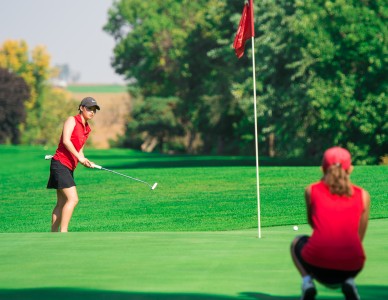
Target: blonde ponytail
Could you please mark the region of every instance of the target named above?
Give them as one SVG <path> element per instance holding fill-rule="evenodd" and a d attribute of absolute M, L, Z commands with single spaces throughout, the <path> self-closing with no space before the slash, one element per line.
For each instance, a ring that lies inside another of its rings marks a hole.
<path fill-rule="evenodd" d="M 330 191 L 332 194 L 336 194 L 342 196 L 351 196 L 353 193 L 353 191 L 349 177 L 349 173 L 346 171 L 342 169 L 341 165 L 332 165 L 326 170 L 324 179 L 325 183 L 329 186 Z"/>

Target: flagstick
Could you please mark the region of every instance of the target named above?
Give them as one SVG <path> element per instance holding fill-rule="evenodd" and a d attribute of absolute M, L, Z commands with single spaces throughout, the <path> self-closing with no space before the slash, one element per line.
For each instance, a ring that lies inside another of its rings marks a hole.
<path fill-rule="evenodd" d="M 256 163 L 256 174 L 257 194 L 257 198 L 258 220 L 258 238 L 261 238 L 261 226 L 260 213 L 261 215 L 260 208 L 260 200 L 259 169 L 259 162 L 258 145 L 257 116 L 257 112 L 256 91 L 256 86 L 255 65 L 255 60 L 254 41 L 254 37 L 251 38 L 252 44 L 252 60 L 253 78 L 253 82 L 254 104 L 254 108 L 255 130 L 255 141 Z"/>

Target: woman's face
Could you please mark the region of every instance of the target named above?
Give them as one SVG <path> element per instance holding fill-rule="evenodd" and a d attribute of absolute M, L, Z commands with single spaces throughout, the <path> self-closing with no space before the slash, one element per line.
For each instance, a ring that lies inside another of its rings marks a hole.
<path fill-rule="evenodd" d="M 84 106 L 82 107 L 81 108 L 81 112 L 85 120 L 89 120 L 92 119 L 97 112 L 97 107 L 95 106 L 88 107 Z"/>

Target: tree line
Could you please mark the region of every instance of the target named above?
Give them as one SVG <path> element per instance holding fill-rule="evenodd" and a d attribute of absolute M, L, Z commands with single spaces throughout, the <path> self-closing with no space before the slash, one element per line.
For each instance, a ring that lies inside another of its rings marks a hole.
<path fill-rule="evenodd" d="M 358 163 L 377 163 L 387 152 L 387 121 L 387 11 L 384 1 L 354 0 L 341 1 L 305 0 L 254 0 L 256 79 L 258 100 L 259 150 L 263 155 L 317 159 L 326 147 L 340 145 L 349 149 Z M 251 51 L 248 41 L 244 57 L 238 60 L 235 56 L 232 46 L 244 1 L 226 0 L 157 0 L 153 1 L 121 0 L 112 5 L 104 30 L 114 38 L 116 43 L 112 64 L 117 73 L 126 76 L 135 104 L 121 145 L 152 151 L 218 154 L 254 154 L 254 130 Z"/>
<path fill-rule="evenodd" d="M 304 158 L 314 160 L 320 158 L 323 150 L 333 145 L 345 146 L 352 152 L 357 163 L 377 163 L 388 154 L 387 131 L 387 58 L 387 9 L 384 1 L 370 0 L 325 1 L 321 0 L 262 0 L 254 2 L 256 77 L 258 109 L 259 151 L 263 155 L 287 158 Z M 130 93 L 135 102 L 123 136 L 119 141 L 119 146 L 169 153 L 220 154 L 254 155 L 254 121 L 252 81 L 251 44 L 247 41 L 245 55 L 240 59 L 236 58 L 232 46 L 244 3 L 236 0 L 156 0 L 152 1 L 132 0 L 120 0 L 112 4 L 104 28 L 115 40 L 112 64 L 117 73 L 126 76 Z M 48 84 L 48 80 L 56 71 L 50 65 L 50 57 L 44 47 L 39 46 L 30 51 L 24 41 L 8 40 L 0 48 L 0 143 L 55 145 L 61 129 L 59 120 L 73 114 L 76 104 L 69 94 Z"/>
<path fill-rule="evenodd" d="M 58 70 L 50 65 L 50 56 L 44 46 L 37 46 L 30 50 L 26 42 L 22 40 L 6 40 L 0 47 L 0 144 L 56 145 L 62 129 L 63 120 L 68 116 L 77 112 L 77 104 L 70 94 L 63 90 L 55 88 L 49 83 L 49 79 L 57 75 Z"/>

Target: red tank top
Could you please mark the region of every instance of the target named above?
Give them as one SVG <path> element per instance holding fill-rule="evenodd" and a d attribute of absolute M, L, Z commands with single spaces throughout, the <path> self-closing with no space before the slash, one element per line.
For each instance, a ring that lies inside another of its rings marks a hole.
<path fill-rule="evenodd" d="M 311 202 L 313 228 L 313 232 L 308 242 L 303 249 L 301 254 L 304 260 L 310 264 L 318 267 L 339 270 L 350 271 L 357 270 L 362 268 L 366 259 L 362 244 L 358 232 L 361 215 L 364 210 L 364 206 L 362 198 L 362 189 L 353 185 L 353 195 L 349 197 L 331 194 L 329 189 L 323 181 L 322 181 L 311 186 L 311 194 L 310 198 Z"/>
<path fill-rule="evenodd" d="M 75 120 L 75 126 L 71 135 L 71 141 L 78 152 L 85 144 L 91 130 L 91 129 L 88 123 L 83 124 L 82 121 L 81 115 L 74 116 Z M 69 151 L 66 148 L 63 143 L 63 133 L 62 133 L 59 144 L 53 159 L 58 160 L 64 165 L 73 171 L 75 169 L 78 163 L 78 159 Z"/>

